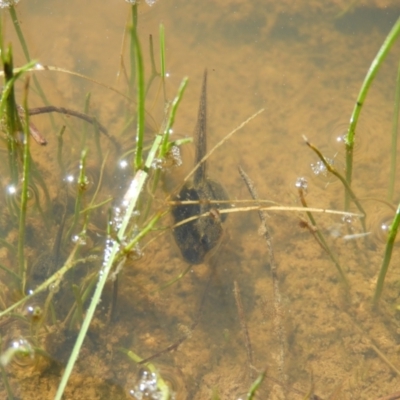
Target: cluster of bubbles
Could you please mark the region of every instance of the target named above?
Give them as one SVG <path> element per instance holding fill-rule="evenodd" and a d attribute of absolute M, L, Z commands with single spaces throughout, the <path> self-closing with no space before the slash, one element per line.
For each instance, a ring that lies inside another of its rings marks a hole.
<path fill-rule="evenodd" d="M 144 369 L 140 371 L 138 379 L 133 389 L 130 390 L 129 393 L 134 399 L 139 400 L 145 399 L 148 400 L 160 400 L 163 398 L 163 394 L 158 386 L 158 379 L 157 374 L 148 370 Z"/>
<path fill-rule="evenodd" d="M 151 7 L 152 6 L 158 1 L 156 0 L 145 0 L 145 3 L 149 6 Z M 128 3 L 134 5 L 138 3 L 139 5 L 140 1 L 141 0 L 124 0 Z"/>
<path fill-rule="evenodd" d="M 0 8 L 8 8 L 15 5 L 20 1 L 18 0 L 0 0 Z"/>
<path fill-rule="evenodd" d="M 299 177 L 296 179 L 295 186 L 297 189 L 301 189 L 305 191 L 306 192 L 308 188 L 308 182 L 306 178 L 304 177 Z"/>
<path fill-rule="evenodd" d="M 21 337 L 11 341 L 0 355 L 0 364 L 3 368 L 7 366 L 11 361 L 13 361 L 20 366 L 30 365 L 35 357 L 35 352 L 31 344 L 27 339 Z"/>

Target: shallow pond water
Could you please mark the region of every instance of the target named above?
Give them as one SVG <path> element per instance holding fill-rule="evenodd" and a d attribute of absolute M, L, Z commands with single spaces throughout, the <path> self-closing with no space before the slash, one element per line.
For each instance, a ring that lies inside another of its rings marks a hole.
<path fill-rule="evenodd" d="M 378 313 L 370 307 L 385 246 L 380 226 L 392 218 L 399 198 L 397 186 L 392 200 L 388 201 L 393 104 L 400 43 L 395 43 L 370 90 L 357 130 L 352 186 L 367 212 L 368 239 L 345 240 L 345 236 L 363 231 L 358 220 L 344 221 L 341 216 L 315 215 L 317 223 L 344 270 L 351 288 L 346 292 L 336 268 L 305 224 L 305 215 L 292 211 L 269 213 L 268 220 L 277 271 L 275 291 L 268 250 L 256 211 L 232 214 L 226 219 L 222 244 L 207 262 L 192 267 L 184 277 L 163 290 L 158 290 L 188 268 L 173 240 L 169 215 L 162 220 L 163 233 L 154 232 L 136 248 L 120 273 L 117 303 L 110 317 L 113 294 L 112 282 L 108 284 L 65 393 L 65 399 L 127 399 L 137 383 L 140 368 L 121 351 L 123 347 L 146 359 L 186 337 L 185 341 L 150 361 L 172 385 L 178 399 L 209 399 L 217 392 L 221 399 L 243 399 L 254 378 L 266 368 L 268 374 L 257 395 L 261 399 L 301 399 L 313 388 L 318 398 L 377 399 L 400 390 L 399 376 L 399 251 L 396 247 Z M 304 144 L 303 134 L 343 171 L 345 160 L 342 140 L 359 90 L 371 62 L 400 13 L 397 1 L 356 1 L 349 7 L 347 1 L 272 1 L 208 0 L 200 2 L 158 0 L 154 6 L 140 5 L 138 32 L 145 58 L 146 74 L 150 75 L 148 37 L 152 33 L 158 69 L 159 24 L 164 23 L 166 35 L 166 97 L 171 101 L 184 75 L 189 77 L 189 84 L 177 115 L 173 135 L 180 139 L 194 134 L 203 70 L 208 68 L 208 142 L 210 148 L 260 108 L 265 111 L 225 142 L 208 160 L 210 176 L 222 183 L 235 206 L 250 196 L 237 170 L 240 164 L 253 181 L 260 198 L 289 206 L 301 206 L 296 185 L 298 178 L 308 179 L 307 202 L 310 207 L 344 210 L 344 190 L 339 181 L 325 174 L 316 155 Z M 135 108 L 116 92 L 79 77 L 60 72 L 46 71 L 35 73 L 51 105 L 84 111 L 86 94 L 91 93 L 89 110 L 107 129 L 113 140 L 100 133 L 98 142 L 91 126 L 70 117 L 33 116 L 32 120 L 49 142 L 45 148 L 32 143 L 32 155 L 48 186 L 48 200 L 39 184 L 40 207 L 29 207 L 26 254 L 29 270 L 44 253 L 54 260 L 56 235 L 63 237 L 55 269 L 63 264 L 74 245 L 71 239 L 80 233 L 81 223 L 73 224 L 75 190 L 82 147 L 89 148 L 86 165 L 89 182 L 82 202 L 87 209 L 96 192 L 96 204 L 113 199 L 104 206 L 94 209 L 78 256 L 85 261 L 70 273 L 54 298 L 54 316 L 37 325 L 9 316 L 0 320 L 3 351 L 14 338 L 29 337 L 49 355 L 12 363 L 5 368 L 14 396 L 21 399 L 52 399 L 80 326 L 79 314 L 71 323 L 74 284 L 89 289 L 101 265 L 109 207 L 123 196 L 133 175 L 120 161 L 132 162 L 132 155 L 124 155 L 134 146 L 135 125 L 124 128 Z M 16 9 L 32 58 L 44 65 L 70 70 L 127 93 L 123 64 L 129 70 L 129 40 L 123 36 L 130 17 L 130 5 L 123 1 L 21 1 Z M 157 191 L 150 212 L 167 209 L 166 200 L 193 165 L 194 152 L 190 145 L 183 145 L 183 167 L 167 170 L 164 185 L 168 193 Z M 157 77 L 148 94 L 146 143 L 150 143 L 164 118 L 164 104 Z M 17 222 L 3 206 L 0 237 L 15 247 L 18 241 Z M 6 43 L 12 41 L 16 67 L 26 62 L 7 10 L 3 10 Z M 9 276 L 1 269 L 3 309 L 21 296 L 8 287 Z M 11 250 L 2 246 L 0 264 L 13 268 Z M 17 312 L 32 320 L 26 307 L 44 306 L 45 297 L 39 297 Z M 2 202 L 7 203 L 7 166 L 2 164 Z M 32 82 L 30 107 L 44 105 Z M 61 161 L 57 155 L 60 145 L 58 133 L 65 124 Z M 249 342 L 242 328 L 245 319 L 251 344 L 251 367 L 249 363 Z M 238 306 L 237 286 L 241 294 L 242 312 Z M 6 398 L 4 383 L 0 382 L 1 398 Z M 17 89 L 18 102 L 22 100 L 22 86 Z"/>

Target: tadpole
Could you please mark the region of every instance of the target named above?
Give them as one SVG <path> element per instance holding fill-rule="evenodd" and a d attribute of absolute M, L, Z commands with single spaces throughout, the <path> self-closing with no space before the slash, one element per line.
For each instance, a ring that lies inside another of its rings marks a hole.
<path fill-rule="evenodd" d="M 202 161 L 207 153 L 207 69 L 204 73 L 198 114 L 194 137 L 195 143 L 195 167 L 198 166 L 194 174 L 193 182 L 186 183 L 175 198 L 174 201 L 199 201 L 195 204 L 184 204 L 173 206 L 172 213 L 175 224 L 185 220 L 191 217 L 200 216 L 199 218 L 192 220 L 177 227 L 173 231 L 174 237 L 184 259 L 191 264 L 199 264 L 203 262 L 206 256 L 211 250 L 217 246 L 223 234 L 222 223 L 226 218 L 227 214 L 221 214 L 217 211 L 224 206 L 215 202 L 211 204 L 209 201 L 228 200 L 226 192 L 220 183 L 208 178 L 207 173 L 207 161 Z M 209 215 L 199 216 L 206 213 Z"/>

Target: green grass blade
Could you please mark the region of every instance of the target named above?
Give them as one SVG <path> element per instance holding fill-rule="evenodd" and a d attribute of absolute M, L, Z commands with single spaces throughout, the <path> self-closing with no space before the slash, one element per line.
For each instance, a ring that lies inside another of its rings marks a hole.
<path fill-rule="evenodd" d="M 387 36 L 372 63 L 365 78 L 359 93 L 350 119 L 350 123 L 345 140 L 346 148 L 346 181 L 351 186 L 353 163 L 353 153 L 355 132 L 361 110 L 367 96 L 370 87 L 379 69 L 393 44 L 399 35 L 400 33 L 400 16 Z M 347 191 L 345 194 L 345 210 L 348 209 L 350 202 L 350 196 Z"/>
<path fill-rule="evenodd" d="M 352 189 L 348 181 L 338 172 L 334 166 L 330 164 L 319 150 L 303 135 L 303 138 L 308 146 L 315 152 L 322 162 L 327 170 L 339 179 L 343 185 L 345 189 L 345 193 L 351 198 L 358 209 L 363 216 L 361 220 L 364 232 L 366 232 L 366 224 L 365 220 L 366 216 L 366 212 L 355 194 Z"/>
<path fill-rule="evenodd" d="M 145 363 L 145 365 L 149 370 L 151 372 L 156 375 L 157 379 L 157 387 L 161 393 L 160 392 L 161 395 L 160 400 L 167 400 L 171 399 L 171 395 L 169 386 L 167 385 L 161 375 L 157 369 L 152 363 L 148 362 L 149 363 Z M 136 363 L 139 363 L 143 361 L 143 360 L 140 356 L 133 352 L 133 351 L 122 348 L 120 348 L 120 351 L 125 354 L 133 361 Z"/>
<path fill-rule="evenodd" d="M 70 228 L 68 229 L 67 237 L 71 237 L 72 234 L 78 223 L 79 218 L 81 209 L 82 201 L 83 196 L 87 185 L 87 178 L 85 174 L 86 172 L 86 162 L 88 151 L 87 149 L 83 149 L 81 155 L 79 170 L 79 175 L 78 180 L 76 185 L 77 187 L 77 192 L 75 200 L 74 218 Z"/>
<path fill-rule="evenodd" d="M 164 25 L 160 24 L 159 32 L 160 42 L 160 74 L 162 79 L 164 80 L 166 75 L 166 62 L 165 43 L 165 32 Z"/>
<path fill-rule="evenodd" d="M 26 59 L 30 63 L 31 59 L 27 45 L 21 28 L 19 22 L 16 12 L 15 8 L 12 4 L 9 8 L 9 12 L 13 23 L 13 25 L 18 37 Z M 38 93 L 45 105 L 50 105 L 41 86 L 38 80 L 34 74 L 33 76 L 33 81 L 36 89 Z M 54 130 L 55 126 L 55 123 L 53 118 L 50 114 L 50 120 Z"/>
<path fill-rule="evenodd" d="M 263 371 L 256 379 L 251 386 L 248 393 L 246 398 L 247 400 L 251 400 L 255 398 L 256 393 L 258 389 L 264 380 L 266 375 L 266 371 Z"/>
<path fill-rule="evenodd" d="M 398 66 L 396 84 L 395 99 L 395 103 L 393 115 L 392 130 L 391 155 L 391 168 L 390 173 L 389 192 L 388 197 L 389 201 L 392 201 L 394 192 L 396 172 L 397 156 L 397 146 L 398 126 L 400 103 L 400 62 Z"/>
<path fill-rule="evenodd" d="M 135 26 L 132 30 L 132 39 L 134 43 L 135 56 L 136 62 L 137 86 L 137 119 L 136 142 L 135 171 L 142 168 L 143 161 L 142 157 L 144 136 L 145 114 L 145 88 L 144 67 L 142 54 L 139 40 Z"/>
<path fill-rule="evenodd" d="M 188 78 L 186 76 L 182 81 L 178 90 L 178 94 L 174 99 L 171 106 L 171 110 L 169 116 L 163 135 L 163 144 L 162 142 L 160 157 L 165 157 L 170 148 L 169 147 L 169 140 L 171 129 L 174 123 L 178 107 L 181 101 L 188 82 Z"/>
<path fill-rule="evenodd" d="M 30 142 L 29 119 L 29 113 L 25 112 L 24 135 L 23 165 L 22 181 L 21 202 L 20 210 L 19 223 L 18 251 L 19 267 L 19 275 L 22 280 L 22 293 L 24 293 L 25 289 L 26 266 L 24 254 L 25 242 L 25 237 L 26 217 L 28 198 L 28 188 L 30 172 L 30 147 L 29 149 Z M 28 109 L 28 103 L 29 79 L 26 80 L 24 95 L 24 109 Z"/>
<path fill-rule="evenodd" d="M 118 232 L 118 240 L 114 241 L 109 255 L 102 268 L 96 288 L 84 320 L 60 383 L 54 400 L 61 400 L 66 386 L 78 356 L 89 327 L 100 299 L 101 295 L 109 274 L 114 262 L 117 258 L 120 248 L 119 244 L 124 238 L 130 220 L 147 177 L 145 170 L 138 170 L 124 199 L 125 207 L 125 212 L 121 226 Z M 146 170 L 150 169 L 155 157 L 157 150 L 161 143 L 161 139 L 158 135 L 155 140 L 147 158 L 145 166 Z"/>
<path fill-rule="evenodd" d="M 391 259 L 392 252 L 398 229 L 400 222 L 400 204 L 399 204 L 393 221 L 390 227 L 383 261 L 379 274 L 374 297 L 373 301 L 374 305 L 377 305 L 382 293 L 385 279 L 389 266 Z"/>
<path fill-rule="evenodd" d="M 138 17 L 137 4 L 133 4 L 131 8 L 132 18 L 131 23 L 132 21 L 132 26 L 130 32 L 131 36 L 130 55 L 130 64 L 131 72 L 130 70 L 129 95 L 133 97 L 134 88 L 136 77 L 136 59 L 135 38 L 137 35 L 137 25 Z"/>

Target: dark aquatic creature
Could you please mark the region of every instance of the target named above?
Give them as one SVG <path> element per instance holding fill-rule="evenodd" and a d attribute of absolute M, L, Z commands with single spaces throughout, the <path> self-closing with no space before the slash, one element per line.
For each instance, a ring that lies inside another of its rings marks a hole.
<path fill-rule="evenodd" d="M 195 147 L 196 151 L 195 160 L 195 166 L 199 165 L 194 174 L 193 182 L 186 183 L 174 200 L 177 201 L 199 201 L 199 204 L 189 204 L 177 205 L 173 207 L 172 212 L 175 224 L 189 218 L 201 215 L 205 213 L 209 213 L 209 215 L 200 217 L 177 227 L 173 231 L 175 240 L 181 251 L 183 257 L 189 264 L 199 264 L 203 262 L 208 252 L 217 246 L 223 234 L 222 223 L 226 218 L 227 214 L 220 214 L 218 210 L 227 206 L 226 204 L 210 203 L 209 201 L 228 200 L 228 196 L 221 184 L 208 178 L 206 174 L 206 161 L 201 162 L 207 152 L 207 128 L 206 124 L 207 92 L 207 72 L 205 70 L 203 80 L 202 89 L 195 132 Z"/>

